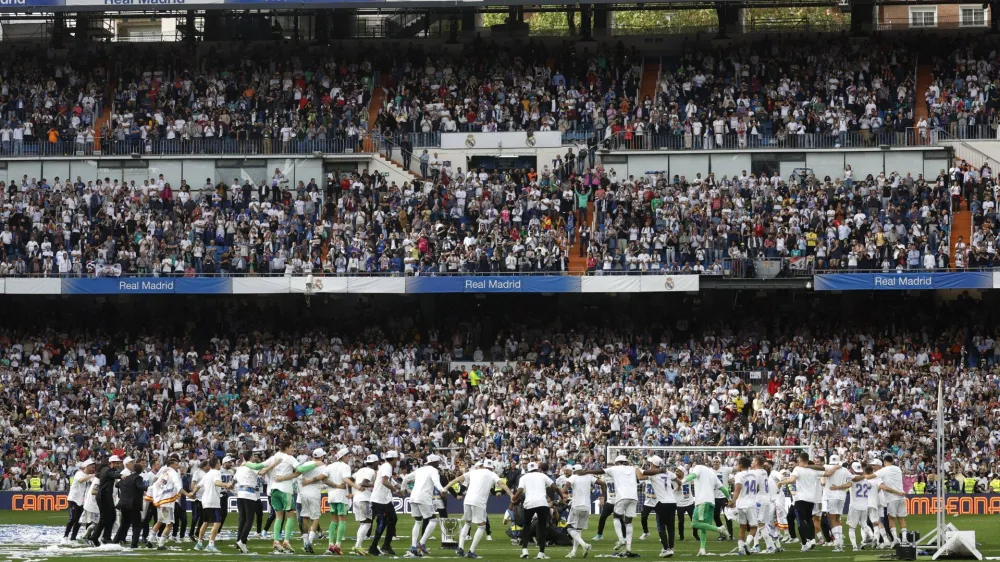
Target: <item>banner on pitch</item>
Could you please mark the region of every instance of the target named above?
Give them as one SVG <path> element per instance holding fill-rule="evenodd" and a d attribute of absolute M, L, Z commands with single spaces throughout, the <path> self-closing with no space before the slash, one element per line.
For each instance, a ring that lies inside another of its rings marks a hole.
<path fill-rule="evenodd" d="M 993 273 L 987 272 L 887 272 L 885 273 L 861 273 L 821 274 L 814 277 L 816 291 L 882 290 L 934 290 L 957 289 L 989 289 L 994 287 Z"/>

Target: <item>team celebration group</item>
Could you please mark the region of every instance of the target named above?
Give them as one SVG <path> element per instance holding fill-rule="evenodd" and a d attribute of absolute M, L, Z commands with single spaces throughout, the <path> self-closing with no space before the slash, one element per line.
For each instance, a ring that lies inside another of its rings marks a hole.
<path fill-rule="evenodd" d="M 526 559 L 533 543 L 537 548 L 536 558 L 547 559 L 546 546 L 564 534 L 572 545 L 566 557 L 588 556 L 593 546 L 583 538 L 595 509 L 599 509 L 598 542 L 609 519 L 617 539 L 613 550 L 619 557 L 635 557 L 633 520 L 641 519 L 643 541 L 649 537 L 648 517 L 654 513 L 663 558 L 673 556 L 675 533 L 684 541 L 684 517 L 690 518 L 693 537 L 700 542 L 699 556 L 707 554 L 707 539 L 714 533 L 718 541 L 737 538 L 736 555 L 781 552 L 783 545 L 798 539 L 804 552 L 825 544 L 838 552 L 845 548 L 842 519 L 845 514 L 851 548 L 889 548 L 906 540 L 906 505 L 902 472 L 892 455 L 840 459 L 836 453 L 817 463 L 807 452 L 746 456 L 647 455 L 639 461 L 620 454 L 607 467 L 587 466 L 569 460 L 562 468 L 520 457 L 510 464 L 488 459 L 465 461 L 435 454 L 405 460 L 393 449 L 378 455 L 344 447 L 328 453 L 320 447 L 306 453 L 290 441 L 281 442 L 269 456 L 261 449 L 187 464 L 177 455 L 145 461 L 116 455 L 99 464 L 91 458 L 80 463 L 69 488 L 70 516 L 64 534 L 65 545 L 87 540 L 95 546 L 110 543 L 167 550 L 167 540 L 193 540 L 195 551 L 220 552 L 216 542 L 235 498 L 239 521 L 234 548 L 246 554 L 250 538 L 266 538 L 273 523 L 273 553 L 295 554 L 291 538 L 298 531 L 304 553 L 316 554 L 315 541 L 325 538 L 320 523 L 328 509 L 324 554 L 395 555 L 398 498 L 406 497 L 413 526 L 406 558 L 430 555 L 429 543 L 441 519 L 449 522 L 445 498 L 449 494 L 464 501 L 458 537 L 442 526 L 442 539 L 461 556 L 475 559 L 482 539 L 492 540 L 487 504 L 492 496 L 509 496 L 503 522 Z M 350 514 L 358 525 L 353 544 L 344 545 Z M 189 503 L 191 524 L 186 536 Z"/>

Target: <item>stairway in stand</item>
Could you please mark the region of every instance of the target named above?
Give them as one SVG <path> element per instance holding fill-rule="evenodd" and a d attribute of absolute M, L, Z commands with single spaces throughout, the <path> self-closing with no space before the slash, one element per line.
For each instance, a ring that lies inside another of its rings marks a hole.
<path fill-rule="evenodd" d="M 378 77 L 378 83 L 374 86 L 369 104 L 368 124 L 370 133 L 377 133 L 380 131 L 375 131 L 375 122 L 379 114 L 379 110 L 383 107 L 386 97 L 386 90 L 391 84 L 391 75 L 387 72 L 381 72 Z M 366 152 L 375 152 L 376 146 L 370 134 L 365 143 L 365 148 Z"/>
<path fill-rule="evenodd" d="M 112 118 L 112 107 L 109 105 L 95 121 L 94 126 L 95 144 L 94 149 L 99 151 L 101 148 L 101 138 L 100 138 L 102 127 Z"/>
<path fill-rule="evenodd" d="M 926 100 L 926 93 L 933 81 L 931 65 L 927 64 L 921 64 L 918 69 L 917 76 L 917 82 L 915 86 L 915 97 L 916 99 L 914 111 L 914 126 L 919 122 L 921 118 L 929 118 L 928 110 Z M 919 137 L 915 139 L 918 144 L 923 142 Z"/>
<path fill-rule="evenodd" d="M 954 267 L 956 252 L 956 245 L 960 235 L 968 247 L 972 231 L 972 216 L 971 211 L 955 209 L 953 215 L 952 220 L 950 240 L 950 250 L 951 266 Z"/>
<path fill-rule="evenodd" d="M 586 254 L 583 258 L 579 256 L 580 252 L 579 246 L 580 242 L 578 235 L 579 225 L 576 225 L 577 233 L 575 233 L 575 244 L 571 246 L 569 250 L 568 263 L 567 267 L 570 274 L 580 276 L 585 275 L 587 270 L 587 259 Z M 594 211 L 594 204 L 592 199 L 588 204 L 588 218 L 592 220 Z"/>
<path fill-rule="evenodd" d="M 639 97 L 639 105 L 647 96 L 654 100 L 661 66 L 661 62 L 659 57 L 645 59 L 642 73 Z"/>

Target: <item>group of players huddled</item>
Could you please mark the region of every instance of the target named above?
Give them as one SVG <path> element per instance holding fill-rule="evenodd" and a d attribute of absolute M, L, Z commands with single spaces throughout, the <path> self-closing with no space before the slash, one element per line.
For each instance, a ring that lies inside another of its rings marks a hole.
<path fill-rule="evenodd" d="M 730 467 L 718 457 L 690 465 L 653 455 L 636 466 L 623 454 L 604 468 L 589 468 L 571 461 L 551 475 L 548 463 L 523 460 L 513 479 L 500 477 L 498 462 L 483 458 L 467 465 L 432 454 L 411 464 L 405 475 L 399 475 L 400 455 L 392 450 L 376 456 L 341 447 L 330 455 L 321 448 L 296 456 L 297 449 L 287 440 L 264 461 L 260 450 L 193 463 L 188 468 L 177 455 L 149 462 L 113 456 L 99 467 L 92 459 L 81 462 L 72 480 L 69 494 L 70 514 L 63 541 L 73 544 L 84 527 L 83 540 L 95 545 L 116 543 L 137 548 L 142 545 L 163 550 L 171 537 L 184 539 L 188 513 L 183 497 L 191 501 L 191 535 L 195 550 L 219 552 L 215 541 L 226 519 L 231 499 L 235 495 L 239 519 L 235 549 L 246 554 L 250 537 L 268 538 L 266 529 L 274 522 L 273 553 L 294 554 L 291 538 L 295 530 L 301 534 L 303 552 L 315 554 L 314 541 L 321 540 L 322 494 L 326 492 L 331 519 L 327 528 L 325 554 L 342 555 L 350 510 L 358 525 L 352 555 L 395 555 L 391 544 L 396 534 L 397 512 L 392 498 L 408 494 L 413 526 L 407 558 L 430 555 L 428 543 L 441 517 L 447 517 L 443 495 L 446 491 L 463 498 L 462 528 L 457 535 L 457 555 L 474 559 L 482 538 L 492 541 L 486 503 L 491 495 L 506 494 L 511 498 L 504 520 L 520 530 L 512 535 L 521 547 L 521 558 L 528 558 L 531 543 L 538 545 L 537 559 L 546 559 L 549 523 L 558 519 L 573 544 L 567 557 L 587 556 L 593 547 L 583 539 L 596 501 L 601 513 L 595 540 L 600 540 L 608 518 L 618 539 L 613 550 L 621 557 L 637 557 L 633 552 L 633 520 L 641 513 L 642 541 L 648 537 L 648 516 L 655 513 L 662 557 L 674 556 L 675 526 L 684 540 L 684 516 L 690 517 L 693 536 L 700 541 L 699 555 L 707 554 L 708 533 L 716 533 L 720 541 L 737 536 L 737 555 L 757 553 L 763 540 L 766 553 L 780 552 L 797 534 L 803 553 L 825 543 L 838 552 L 844 549 L 842 518 L 846 511 L 849 540 L 854 550 L 890 547 L 905 539 L 907 515 L 902 473 L 891 455 L 846 463 L 833 454 L 825 465 L 815 462 L 804 452 L 785 468 L 765 456 L 737 457 Z M 270 510 L 268 525 L 261 532 L 261 519 Z M 454 477 L 447 482 L 441 470 Z"/>

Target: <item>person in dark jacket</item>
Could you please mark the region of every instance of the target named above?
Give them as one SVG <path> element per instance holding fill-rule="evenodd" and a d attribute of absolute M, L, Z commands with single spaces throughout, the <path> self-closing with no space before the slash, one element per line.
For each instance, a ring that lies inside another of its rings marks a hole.
<path fill-rule="evenodd" d="M 116 455 L 112 455 L 109 460 L 108 464 L 102 467 L 98 473 L 98 485 L 96 499 L 99 510 L 99 520 L 91 535 L 91 540 L 95 547 L 103 543 L 110 543 L 112 538 L 111 534 L 116 518 L 116 513 L 113 494 L 115 484 L 121 477 L 122 459 Z"/>
<path fill-rule="evenodd" d="M 118 508 L 121 512 L 121 520 L 119 524 L 119 529 L 114 539 L 114 543 L 123 543 L 130 528 L 132 529 L 131 548 L 138 548 L 142 519 L 141 515 L 143 498 L 147 485 L 142 476 L 145 466 L 141 461 L 136 461 L 131 473 L 120 480 L 117 485 L 119 492 Z"/>

